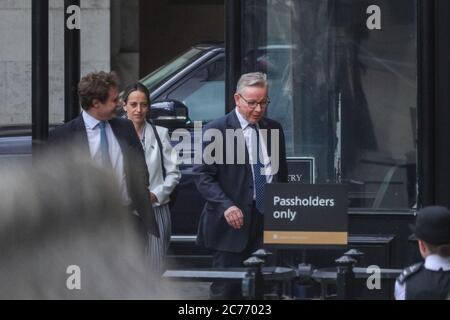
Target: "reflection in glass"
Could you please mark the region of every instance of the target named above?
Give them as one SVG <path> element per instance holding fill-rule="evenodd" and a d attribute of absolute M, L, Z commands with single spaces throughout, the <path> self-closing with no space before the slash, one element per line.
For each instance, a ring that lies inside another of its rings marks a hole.
<path fill-rule="evenodd" d="M 248 0 L 244 2 L 244 71 L 266 71 L 269 77 L 271 105 L 267 112 L 268 116 L 282 123 L 286 134 L 288 156 L 313 156 L 316 161 L 316 183 L 344 183 L 349 185 L 351 206 L 372 209 L 402 209 L 414 207 L 416 200 L 416 112 L 417 106 L 416 1 L 404 0 L 391 1 L 383 0 L 378 1 L 380 29 L 369 29 L 367 23 L 374 13 L 366 13 L 373 2 L 365 0 L 268 0 L 264 1 Z"/>

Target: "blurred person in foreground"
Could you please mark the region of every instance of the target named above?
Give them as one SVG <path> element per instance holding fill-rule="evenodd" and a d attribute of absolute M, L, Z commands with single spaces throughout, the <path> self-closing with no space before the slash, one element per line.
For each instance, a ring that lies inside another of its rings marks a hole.
<path fill-rule="evenodd" d="M 34 161 L 33 165 L 0 168 L 0 248 L 0 299 L 153 299 L 176 298 L 168 292 L 155 291 L 148 269 L 143 261 L 138 239 L 128 213 L 122 205 L 120 190 L 115 184 L 112 176 L 92 165 L 92 161 L 81 152 L 75 153 L 48 155 Z M 74 274 L 74 266 L 79 270 L 79 274 Z"/>
<path fill-rule="evenodd" d="M 168 133 L 168 129 L 163 127 L 154 125 L 149 119 L 150 111 L 150 94 L 147 88 L 140 83 L 134 83 L 125 89 L 123 97 L 123 108 L 126 113 L 126 117 L 131 120 L 142 144 L 149 173 L 149 191 L 160 233 L 160 237 L 155 237 L 150 234 L 150 241 L 149 248 L 151 269 L 161 273 L 165 270 L 165 260 L 170 241 L 171 233 L 171 214 L 169 204 L 171 194 L 180 181 L 181 175 L 178 165 L 178 160 L 177 153 L 172 147 Z"/>
<path fill-rule="evenodd" d="M 148 232 L 158 237 L 159 232 L 148 191 L 149 181 L 147 167 L 142 146 L 131 122 L 124 119 L 116 118 L 115 114 L 118 103 L 118 77 L 113 73 L 97 72 L 89 74 L 82 78 L 78 86 L 78 93 L 83 111 L 78 117 L 69 122 L 50 131 L 48 142 L 51 151 L 56 154 L 71 152 L 75 146 L 77 151 L 90 157 L 99 167 L 112 174 L 120 190 L 122 206 L 129 211 L 130 218 L 135 226 L 136 233 L 140 238 L 143 251 L 147 250 L 148 244 Z"/>
<path fill-rule="evenodd" d="M 445 300 L 450 291 L 450 212 L 447 208 L 440 206 L 430 206 L 420 210 L 417 215 L 415 224 L 412 228 L 415 236 L 418 240 L 418 244 L 420 252 L 425 261 L 420 263 L 415 264 L 405 269 L 397 279 L 395 286 L 395 299 L 400 300 Z"/>

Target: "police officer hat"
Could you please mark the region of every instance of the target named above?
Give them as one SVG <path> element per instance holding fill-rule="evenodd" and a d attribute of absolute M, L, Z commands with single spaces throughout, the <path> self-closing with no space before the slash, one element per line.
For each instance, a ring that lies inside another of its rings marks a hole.
<path fill-rule="evenodd" d="M 417 238 L 422 240 L 429 244 L 434 245 L 450 244 L 450 211 L 446 207 L 438 206 L 429 206 L 431 207 L 426 207 L 420 210 L 417 214 L 415 225 L 411 225 L 411 228 Z"/>

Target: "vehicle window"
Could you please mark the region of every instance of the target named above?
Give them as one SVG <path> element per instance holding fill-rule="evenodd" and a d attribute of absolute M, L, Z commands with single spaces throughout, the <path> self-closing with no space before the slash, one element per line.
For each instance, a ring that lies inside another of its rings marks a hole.
<path fill-rule="evenodd" d="M 189 118 L 193 121 L 200 121 L 207 122 L 217 118 L 225 114 L 225 108 L 224 104 L 225 98 L 225 86 L 224 81 L 225 77 L 224 58 L 222 55 L 207 65 L 201 67 L 185 79 L 183 83 L 168 93 L 166 98 L 171 99 L 175 99 L 183 102 L 189 108 Z"/>
<path fill-rule="evenodd" d="M 188 65 L 199 56 L 203 51 L 197 48 L 192 48 L 192 49 L 178 57 L 154 71 L 144 78 L 139 81 L 146 86 L 152 91 L 156 85 L 157 85 L 163 80 L 167 78 L 175 72 L 177 72 L 181 69 Z"/>

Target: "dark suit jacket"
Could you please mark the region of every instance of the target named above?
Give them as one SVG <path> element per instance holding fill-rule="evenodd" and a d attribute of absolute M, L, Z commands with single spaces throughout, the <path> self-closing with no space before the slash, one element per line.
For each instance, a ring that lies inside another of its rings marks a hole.
<path fill-rule="evenodd" d="M 206 201 L 200 220 L 197 242 L 205 247 L 220 251 L 235 252 L 241 252 L 246 248 L 249 237 L 249 228 L 252 217 L 253 189 L 253 179 L 251 166 L 248 160 L 248 152 L 246 147 L 246 164 L 237 164 L 236 159 L 233 164 L 216 164 L 208 165 L 204 163 L 195 167 L 194 171 L 200 174 L 196 182 L 199 191 Z M 279 143 L 279 171 L 272 182 L 287 182 L 287 167 L 284 134 L 280 123 L 264 117 L 259 123 L 260 129 L 268 129 L 268 143 L 267 147 L 269 155 L 271 151 L 271 143 Z M 225 116 L 209 123 L 204 129 L 214 128 L 220 130 L 225 138 L 225 129 L 240 129 L 241 125 L 234 110 Z M 224 212 L 231 206 L 237 206 L 242 210 L 244 217 L 244 226 L 240 229 L 236 230 L 229 226 L 224 216 Z M 279 141 L 270 141 L 270 132 L 273 128 L 279 130 Z M 226 145 L 224 141 L 224 159 L 226 159 Z M 234 154 L 236 158 L 236 142 Z"/>
<path fill-rule="evenodd" d="M 158 226 L 155 219 L 153 208 L 150 201 L 148 188 L 149 184 L 149 175 L 142 146 L 131 121 L 114 117 L 109 123 L 119 143 L 124 159 L 124 167 L 128 192 L 134 207 L 143 221 L 148 231 L 157 236 L 159 236 Z M 61 147 L 65 149 L 80 150 L 90 157 L 89 145 L 83 117 L 81 115 L 69 122 L 50 131 L 49 136 L 48 143 L 50 147 Z"/>

